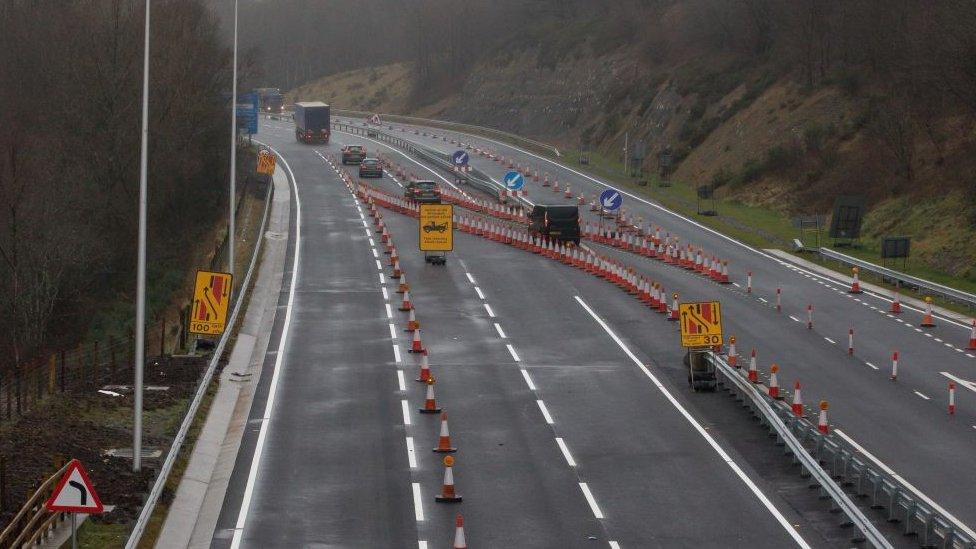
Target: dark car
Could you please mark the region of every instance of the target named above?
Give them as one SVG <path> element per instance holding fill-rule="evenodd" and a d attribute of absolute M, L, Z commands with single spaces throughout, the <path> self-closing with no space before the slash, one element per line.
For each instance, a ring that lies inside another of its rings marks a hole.
<path fill-rule="evenodd" d="M 360 164 L 366 157 L 366 150 L 364 146 L 358 145 L 349 145 L 342 148 L 342 164 Z"/>
<path fill-rule="evenodd" d="M 359 165 L 359 174 L 360 178 L 375 177 L 379 178 L 383 177 L 383 168 L 379 160 L 375 158 L 365 158 Z"/>
<path fill-rule="evenodd" d="M 421 203 L 440 203 L 440 191 L 436 184 L 432 181 L 414 181 L 407 184 L 404 191 L 405 198 Z"/>
<path fill-rule="evenodd" d="M 580 240 L 580 220 L 578 207 L 570 205 L 535 205 L 530 213 L 529 231 L 534 235 L 546 236 L 565 242 L 569 241 L 579 244 Z"/>

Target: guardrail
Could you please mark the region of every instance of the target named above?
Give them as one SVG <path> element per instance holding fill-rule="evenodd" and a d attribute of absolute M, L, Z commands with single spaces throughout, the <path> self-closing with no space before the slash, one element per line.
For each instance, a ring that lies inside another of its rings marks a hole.
<path fill-rule="evenodd" d="M 184 442 L 213 377 L 226 345 L 231 336 L 240 312 L 245 301 L 244 296 L 250 286 L 250 282 L 260 255 L 265 229 L 271 206 L 275 183 L 271 182 L 268 186 L 265 202 L 265 206 L 260 227 L 257 233 L 257 239 L 248 268 L 224 331 L 216 347 L 184 417 L 153 485 L 125 545 L 125 549 L 136 549 L 153 513 Z"/>
<path fill-rule="evenodd" d="M 899 283 L 900 285 L 923 290 L 927 293 L 941 297 L 949 301 L 966 304 L 971 308 L 976 308 L 976 295 L 959 290 L 884 267 L 826 248 L 820 247 L 818 251 L 821 256 L 847 265 L 856 266 L 861 270 L 873 273 L 884 279 Z"/>
<path fill-rule="evenodd" d="M 456 122 L 383 113 L 371 113 L 347 109 L 334 108 L 332 112 L 338 115 L 359 118 L 365 118 L 374 114 L 378 114 L 382 120 L 392 121 L 401 123 L 437 127 L 450 130 L 487 135 L 516 142 L 527 148 L 535 149 L 561 156 L 559 150 L 553 145 L 530 139 L 505 131 L 487 127 Z"/>
<path fill-rule="evenodd" d="M 457 171 L 449 155 L 385 132 L 378 129 L 374 126 L 360 126 L 347 124 L 339 122 L 333 122 L 333 128 L 343 132 L 372 138 L 382 141 L 411 154 L 421 160 L 429 163 L 492 196 L 497 196 L 504 186 L 492 180 L 487 174 L 473 167 L 469 171 L 461 172 Z M 515 198 L 524 205 L 531 205 L 520 197 Z"/>
<path fill-rule="evenodd" d="M 946 513 L 931 502 L 922 498 L 892 474 L 879 468 L 843 439 L 832 434 L 821 433 L 814 424 L 804 418 L 797 417 L 785 402 L 772 399 L 716 353 L 707 353 L 707 359 L 728 382 L 725 387 L 754 412 L 760 421 L 788 447 L 793 456 L 817 482 L 823 490 L 864 536 L 864 540 L 877 547 L 892 547 L 834 479 L 838 479 L 859 498 L 865 498 L 872 508 L 885 510 L 885 519 L 890 522 L 901 522 L 905 536 L 916 536 L 922 547 L 942 547 L 958 549 L 976 549 L 976 537 L 968 527 Z"/>

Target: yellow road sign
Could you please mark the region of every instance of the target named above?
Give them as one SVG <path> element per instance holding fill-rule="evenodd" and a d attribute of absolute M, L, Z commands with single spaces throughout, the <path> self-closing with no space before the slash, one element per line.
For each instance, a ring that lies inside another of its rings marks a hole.
<path fill-rule="evenodd" d="M 232 289 L 232 275 L 228 273 L 199 271 L 197 275 L 189 325 L 189 332 L 198 334 L 211 335 L 221 335 L 225 329 Z"/>
<path fill-rule="evenodd" d="M 453 251 L 453 206 L 449 204 L 421 204 L 419 222 L 419 245 L 421 251 Z"/>
<path fill-rule="evenodd" d="M 683 347 L 711 347 L 723 344 L 720 302 L 714 301 L 712 302 L 705 302 L 683 303 L 679 304 L 679 315 L 681 334 L 681 343 Z"/>
<path fill-rule="evenodd" d="M 273 175 L 276 165 L 276 156 L 269 151 L 263 149 L 259 151 L 257 167 L 257 173 L 262 174 Z"/>

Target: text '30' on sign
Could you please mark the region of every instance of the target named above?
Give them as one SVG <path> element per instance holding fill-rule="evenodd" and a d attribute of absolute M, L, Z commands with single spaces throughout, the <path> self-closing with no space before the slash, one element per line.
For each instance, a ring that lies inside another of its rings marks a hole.
<path fill-rule="evenodd" d="M 713 347 L 723 344 L 721 313 L 720 302 L 703 302 L 683 303 L 679 304 L 679 314 L 681 334 L 681 343 L 683 347 Z"/>
<path fill-rule="evenodd" d="M 231 296 L 232 284 L 232 275 L 228 273 L 197 271 L 195 289 L 189 324 L 189 333 L 209 335 L 221 335 L 225 329 Z"/>
<path fill-rule="evenodd" d="M 421 251 L 453 251 L 453 205 L 447 204 L 421 204 L 419 214 L 419 245 Z"/>

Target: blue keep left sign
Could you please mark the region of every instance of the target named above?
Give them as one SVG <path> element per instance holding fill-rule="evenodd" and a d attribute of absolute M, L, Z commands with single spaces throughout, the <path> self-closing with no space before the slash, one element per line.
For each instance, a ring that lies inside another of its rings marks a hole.
<path fill-rule="evenodd" d="M 525 182 L 524 177 L 521 173 L 514 171 L 510 171 L 506 173 L 504 178 L 504 182 L 507 189 L 512 190 L 518 190 L 523 187 Z"/>
<path fill-rule="evenodd" d="M 465 151 L 460 150 L 455 152 L 452 156 L 452 161 L 455 166 L 467 166 L 469 162 L 469 154 Z"/>
<path fill-rule="evenodd" d="M 601 207 L 606 210 L 613 211 L 618 209 L 622 204 L 622 196 L 620 192 L 614 189 L 610 188 L 601 193 L 599 198 Z"/>

